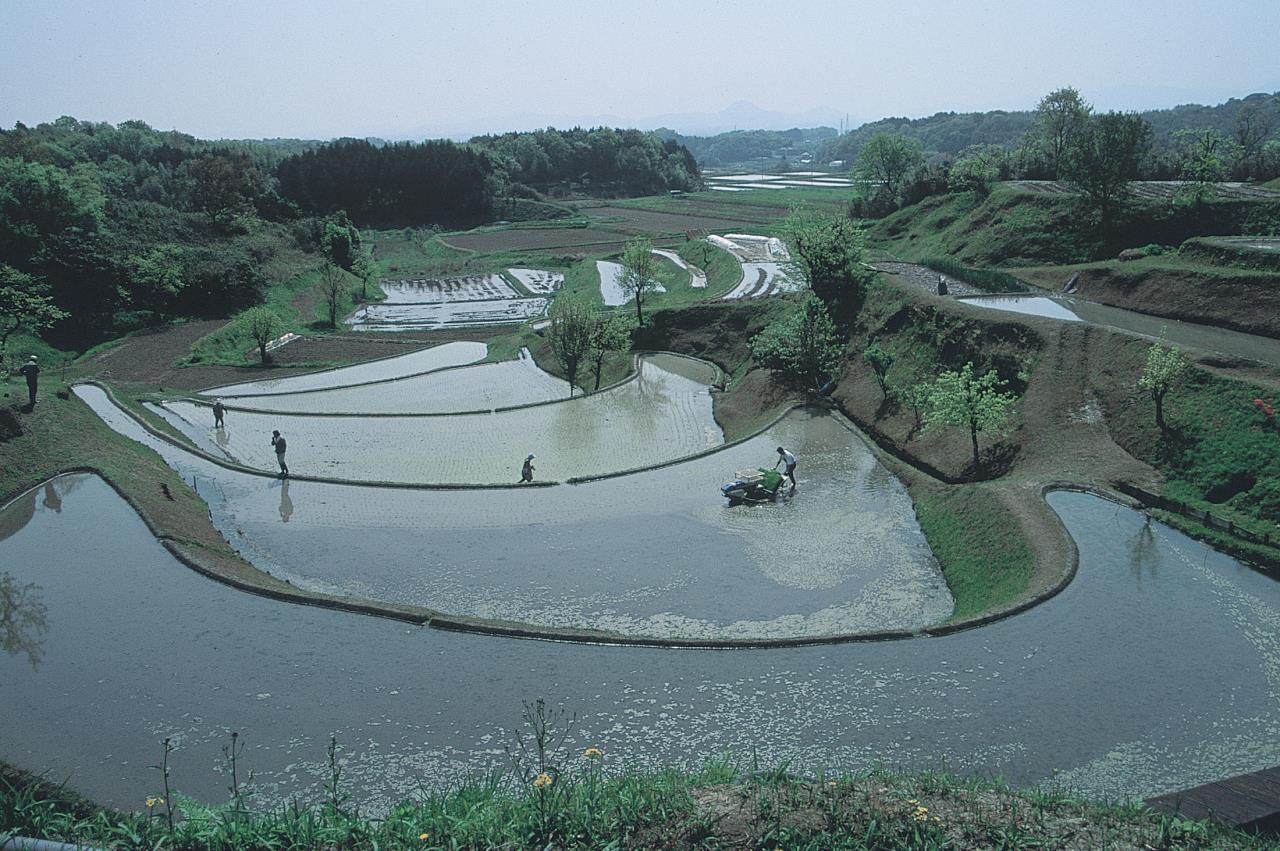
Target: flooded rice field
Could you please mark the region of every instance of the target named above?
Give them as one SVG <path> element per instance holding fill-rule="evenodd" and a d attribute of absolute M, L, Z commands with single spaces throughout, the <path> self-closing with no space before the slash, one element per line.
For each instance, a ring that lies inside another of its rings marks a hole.
<path fill-rule="evenodd" d="M 499 274 L 491 273 L 484 275 L 443 278 L 381 279 L 379 285 L 386 295 L 388 303 L 408 304 L 413 303 L 431 303 L 512 299 L 517 298 L 517 293 Z"/>
<path fill-rule="evenodd" d="M 482 360 L 487 354 L 486 343 L 461 341 L 443 344 L 404 355 L 319 372 L 227 385 L 203 391 L 202 395 L 227 399 L 244 396 L 300 392 L 345 387 L 418 375 L 444 368 L 469 364 Z"/>
<path fill-rule="evenodd" d="M 564 399 L 568 394 L 568 383 L 540 369 L 525 349 L 517 359 L 435 371 L 406 378 L 311 392 L 232 398 L 223 398 L 232 409 L 228 417 L 228 428 L 234 428 L 238 410 L 314 413 L 388 414 L 441 413 L 487 410 Z M 207 411 L 200 425 L 212 426 L 212 413 Z"/>
<path fill-rule="evenodd" d="M 1066 296 L 977 296 L 960 299 L 977 306 L 1070 321 L 1084 321 L 1154 338 L 1164 335 L 1168 342 L 1179 347 L 1280 365 L 1280 340 L 1239 332 L 1217 327 L 1186 322 L 1132 311 Z"/>
<path fill-rule="evenodd" d="M 546 297 L 486 300 L 437 302 L 378 303 L 363 306 L 343 320 L 350 330 L 392 332 L 516 323 L 545 314 L 550 303 Z"/>
<path fill-rule="evenodd" d="M 336 416 L 321 411 L 285 413 L 233 411 L 220 435 L 213 436 L 213 418 L 208 406 L 175 400 L 164 404 L 172 422 L 196 442 L 216 437 L 223 452 L 240 463 L 273 473 L 277 468 L 269 436 L 277 429 L 288 439 L 288 462 L 292 473 L 367 482 L 492 484 L 518 482 L 522 461 L 529 452 L 538 455 L 538 479 L 557 480 L 605 474 L 674 460 L 722 444 L 724 436 L 712 413 L 710 387 L 717 374 L 713 366 L 672 355 L 650 355 L 641 359 L 637 377 L 605 391 L 555 404 L 506 411 L 438 416 L 394 415 L 371 417 Z"/>
<path fill-rule="evenodd" d="M 603 302 L 606 306 L 617 306 L 625 304 L 633 299 L 634 295 L 627 292 L 622 283 L 625 276 L 625 268 L 619 263 L 608 261 L 596 261 L 597 272 L 600 279 L 600 289 Z M 652 288 L 652 292 L 666 292 L 665 287 L 656 282 Z"/>
<path fill-rule="evenodd" d="M 116 429 L 156 450 L 204 495 L 218 529 L 255 565 L 306 590 L 427 607 L 453 615 L 514 621 L 540 626 L 606 630 L 634 637 L 742 639 L 813 637 L 879 630 L 912 629 L 943 621 L 953 610 L 950 594 L 914 518 L 909 496 L 854 433 L 827 414 L 795 412 L 762 435 L 714 455 L 647 473 L 558 488 L 491 491 L 406 491 L 270 479 L 222 469 L 146 433 L 98 396 L 86 397 Z M 797 491 L 776 505 L 729 507 L 718 487 L 738 469 L 769 465 L 777 445 L 788 445 L 803 459 Z"/>
<path fill-rule="evenodd" d="M 508 765 L 502 749 L 520 725 L 520 700 L 542 697 L 580 717 L 566 748 L 601 747 L 606 770 L 694 766 L 724 753 L 797 772 L 889 766 L 995 776 L 1020 784 L 1061 784 L 1090 795 L 1144 797 L 1280 762 L 1280 585 L 1140 515 L 1088 495 L 1059 492 L 1048 497 L 1080 546 L 1080 574 L 1061 595 L 1026 613 L 984 628 L 940 638 L 760 651 L 680 651 L 510 640 L 413 628 L 386 620 L 273 602 L 218 585 L 179 565 L 153 538 L 129 506 L 98 478 L 76 474 L 31 491 L 0 511 L 0 552 L 10 641 L 0 659 L 0 758 L 59 779 L 98 800 L 136 810 L 159 786 L 160 740 L 172 735 L 174 787 L 209 801 L 223 800 L 227 781 L 219 769 L 232 730 L 246 746 L 239 767 L 253 771 L 253 805 L 323 796 L 325 745 L 336 735 L 355 804 L 375 813 L 420 786 L 432 787 Z M 543 499 L 573 498 L 575 488 L 544 491 Z M 294 517 L 301 520 L 312 504 L 298 499 Z"/>

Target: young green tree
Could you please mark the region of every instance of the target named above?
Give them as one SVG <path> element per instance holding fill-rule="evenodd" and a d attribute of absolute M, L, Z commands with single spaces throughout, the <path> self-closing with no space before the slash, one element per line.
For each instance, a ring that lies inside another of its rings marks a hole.
<path fill-rule="evenodd" d="M 1137 176 L 1139 166 L 1151 143 L 1152 133 L 1150 125 L 1138 115 L 1111 112 L 1090 118 L 1072 139 L 1065 156 L 1065 178 L 1082 193 L 1100 217 L 1100 225 L 1104 234 L 1108 233 L 1116 211 L 1128 193 L 1128 183 Z"/>
<path fill-rule="evenodd" d="M 922 419 L 924 413 L 928 408 L 932 384 L 924 380 L 913 378 L 904 378 L 890 384 L 892 396 L 901 404 L 912 410 L 914 417 L 914 430 L 920 430 L 923 424 Z"/>
<path fill-rule="evenodd" d="M 1179 130 L 1173 135 L 1179 158 L 1179 176 L 1185 183 L 1178 195 L 1179 202 L 1194 205 L 1199 205 L 1212 198 L 1216 191 L 1215 184 L 1227 178 L 1233 165 L 1241 156 L 1242 147 L 1213 128 Z"/>
<path fill-rule="evenodd" d="M 914 139 L 904 136 L 886 133 L 877 133 L 863 145 L 853 170 L 853 180 L 868 182 L 895 205 L 901 202 L 906 187 L 915 175 L 926 164 L 920 143 Z"/>
<path fill-rule="evenodd" d="M 590 357 L 594 374 L 594 390 L 599 390 L 605 359 L 609 353 L 625 351 L 630 347 L 632 326 L 625 314 L 612 312 L 597 312 L 594 318 L 590 342 Z"/>
<path fill-rule="evenodd" d="M 895 359 L 893 353 L 882 347 L 877 343 L 873 343 L 864 350 L 863 354 L 864 358 L 871 367 L 875 376 L 876 381 L 882 392 L 882 398 L 887 400 L 889 395 L 888 372 Z"/>
<path fill-rule="evenodd" d="M 1052 92 L 1040 99 L 1035 111 L 1035 131 L 1052 175 L 1057 179 L 1064 177 L 1064 162 L 1066 154 L 1076 136 L 1084 127 L 1092 111 L 1091 105 L 1084 101 L 1077 90 L 1071 87 L 1065 87 Z"/>
<path fill-rule="evenodd" d="M 648 293 L 656 290 L 659 284 L 656 274 L 657 266 L 656 256 L 652 252 L 652 242 L 646 237 L 635 237 L 628 241 L 621 259 L 623 273 L 619 283 L 624 292 L 635 301 L 638 326 L 643 327 L 643 300 Z"/>
<path fill-rule="evenodd" d="M 979 432 L 998 437 L 1008 434 L 1011 424 L 1012 407 L 1016 400 L 1015 394 L 999 392 L 1000 377 L 992 371 L 975 377 L 973 363 L 967 363 L 958 371 L 942 372 L 930 388 L 928 405 L 924 415 L 925 428 L 930 429 L 942 426 L 948 426 L 968 429 L 971 439 L 974 470 L 980 469 L 978 436 Z"/>
<path fill-rule="evenodd" d="M 770 370 L 785 383 L 804 389 L 817 389 L 839 374 L 844 348 L 844 340 L 829 316 L 823 302 L 814 295 L 810 294 L 783 318 L 769 325 L 748 342 L 753 357 L 758 364 Z"/>
<path fill-rule="evenodd" d="M 1163 403 L 1167 394 L 1190 364 L 1184 354 L 1175 346 L 1166 346 L 1163 328 L 1160 340 L 1152 345 L 1148 351 L 1147 361 L 1138 381 L 1138 388 L 1150 394 L 1155 407 L 1155 422 L 1162 432 L 1167 430 L 1163 408 Z"/>
<path fill-rule="evenodd" d="M 282 327 L 281 321 L 269 308 L 262 306 L 256 306 L 245 311 L 237 318 L 237 323 L 246 335 L 250 337 L 258 348 L 261 360 L 264 364 L 269 362 L 270 357 L 266 347 L 278 334 Z"/>
<path fill-rule="evenodd" d="M 327 307 L 330 327 L 336 328 L 338 311 L 349 293 L 350 289 L 348 274 L 338 265 L 331 261 L 326 261 L 321 268 L 321 293 Z"/>
<path fill-rule="evenodd" d="M 854 319 L 875 273 L 863 266 L 864 240 L 862 229 L 848 217 L 815 214 L 798 208 L 792 210 L 783 224 L 784 237 L 793 257 L 794 272 L 804 279 L 812 291 L 825 305 L 830 316 L 843 325 Z"/>
<path fill-rule="evenodd" d="M 360 281 L 361 289 L 361 302 L 368 300 L 368 286 L 377 277 L 377 267 L 370 247 L 361 247 L 352 264 L 352 274 Z"/>
<path fill-rule="evenodd" d="M 42 280 L 4 264 L 0 264 L 0 372 L 5 368 L 8 338 L 17 330 L 24 329 L 36 333 L 67 317 L 67 313 L 53 305 L 47 286 Z"/>
<path fill-rule="evenodd" d="M 554 355 L 564 370 L 569 384 L 569 394 L 571 398 L 581 364 L 590 355 L 596 318 L 594 308 L 584 298 L 571 294 L 562 294 L 554 301 L 549 314 L 548 338 Z"/>

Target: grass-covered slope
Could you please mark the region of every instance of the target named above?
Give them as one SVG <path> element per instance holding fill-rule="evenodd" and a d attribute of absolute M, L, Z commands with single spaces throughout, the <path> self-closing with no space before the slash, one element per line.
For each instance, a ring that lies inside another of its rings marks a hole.
<path fill-rule="evenodd" d="M 1280 200 L 1217 200 L 1198 205 L 1180 204 L 1168 199 L 1133 199 L 1118 216 L 1110 233 L 1103 234 L 1077 194 L 1028 193 L 1000 183 L 984 198 L 972 192 L 929 197 L 874 223 L 867 232 L 870 244 L 911 260 L 927 256 L 950 256 L 965 264 L 981 266 L 1081 263 L 1117 254 L 1121 249 L 1152 244 L 1177 245 L 1194 236 L 1273 232 L 1280 224 Z"/>

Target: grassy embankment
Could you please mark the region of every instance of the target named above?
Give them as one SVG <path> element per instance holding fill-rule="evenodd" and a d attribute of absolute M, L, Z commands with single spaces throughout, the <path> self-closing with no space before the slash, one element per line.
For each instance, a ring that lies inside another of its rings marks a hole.
<path fill-rule="evenodd" d="M 906 484 L 916 505 L 918 518 L 956 600 L 953 621 L 997 610 L 1028 594 L 1037 562 L 1020 524 L 987 485 L 946 485 L 922 471 L 953 455 L 965 458 L 967 436 L 950 434 L 922 437 L 911 426 L 909 413 L 887 420 L 874 402 L 880 394 L 860 371 L 847 371 L 832 397 L 838 406 L 873 437 L 893 443 L 897 457 L 882 457 Z M 787 309 L 785 299 L 768 299 L 656 312 L 639 343 L 648 348 L 664 348 L 712 360 L 730 377 L 729 390 L 716 396 L 716 416 L 729 440 L 751 434 L 769 422 L 786 406 L 808 397 L 772 382 L 764 371 L 753 368 L 746 341 Z M 873 337 L 896 352 L 895 380 L 922 380 L 953 359 L 972 360 L 984 368 L 996 368 L 1011 376 L 1034 359 L 1032 341 L 1008 338 L 1003 323 L 984 338 L 981 321 L 960 321 L 927 312 L 911 312 L 904 292 L 880 285 L 872 288 L 845 355 L 851 366 L 861 363 L 861 351 Z M 890 326 L 896 344 L 883 339 Z"/>
<path fill-rule="evenodd" d="M 338 780 L 326 788 L 327 801 L 256 810 L 242 793 L 221 806 L 208 806 L 176 794 L 148 799 L 152 805 L 136 815 L 103 809 L 14 771 L 0 778 L 0 836 L 3 832 L 124 849 L 340 848 L 359 849 L 627 848 L 638 849 L 766 848 L 898 851 L 956 848 L 1068 848 L 1275 849 L 1274 841 L 1200 822 L 1155 813 L 1139 805 L 1089 802 L 1060 790 L 1016 790 L 1000 784 L 936 774 L 906 775 L 883 771 L 800 780 L 779 770 L 746 772 L 722 760 L 692 772 L 669 771 L 647 774 L 606 770 L 596 755 L 565 755 L 565 770 L 527 778 L 497 777 L 460 783 L 442 792 L 418 791 L 381 817 L 366 816 Z"/>
<path fill-rule="evenodd" d="M 1214 200 L 1197 207 L 1169 202 L 1137 199 L 1128 205 L 1105 240 L 1079 198 L 1070 194 L 1042 195 L 1022 192 L 998 183 L 987 197 L 966 193 L 930 197 L 875 222 L 868 230 L 869 244 L 904 258 L 949 257 L 967 265 L 982 267 L 1082 263 L 1116 255 L 1122 248 L 1136 248 L 1150 244 L 1177 245 L 1192 237 L 1214 234 L 1265 233 L 1280 224 L 1280 200 Z"/>

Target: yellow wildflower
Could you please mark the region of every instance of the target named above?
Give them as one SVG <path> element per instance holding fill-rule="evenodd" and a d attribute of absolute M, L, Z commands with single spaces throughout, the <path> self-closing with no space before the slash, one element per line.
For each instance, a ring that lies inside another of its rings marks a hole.
<path fill-rule="evenodd" d="M 918 799 L 909 799 L 906 803 L 913 805 L 918 805 L 919 802 Z"/>
<path fill-rule="evenodd" d="M 146 807 L 149 809 L 161 804 L 165 804 L 164 798 L 157 796 L 151 796 L 146 798 L 145 803 Z"/>
<path fill-rule="evenodd" d="M 543 772 L 536 777 L 532 785 L 537 788 L 541 788 L 549 786 L 554 782 L 553 778 L 547 773 Z"/>
<path fill-rule="evenodd" d="M 601 750 L 597 747 L 587 747 L 583 753 L 583 756 L 587 758 L 600 758 L 603 754 Z"/>
<path fill-rule="evenodd" d="M 430 834 L 424 832 L 419 835 L 419 839 L 424 842 L 429 839 Z"/>

